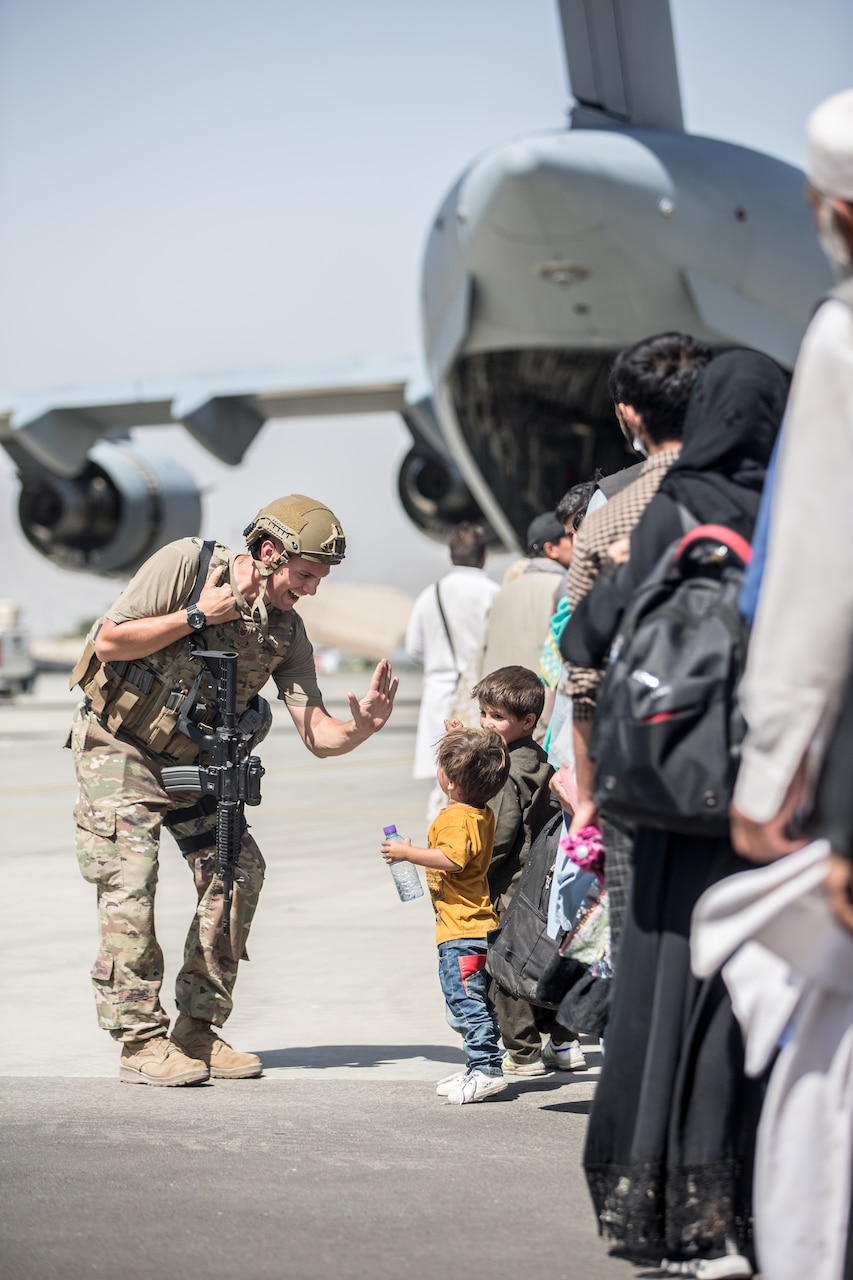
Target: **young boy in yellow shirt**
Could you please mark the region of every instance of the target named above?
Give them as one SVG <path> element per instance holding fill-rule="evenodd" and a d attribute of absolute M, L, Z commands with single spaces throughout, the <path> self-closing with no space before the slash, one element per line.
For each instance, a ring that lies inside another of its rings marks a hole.
<path fill-rule="evenodd" d="M 490 900 L 488 870 L 493 850 L 495 817 L 487 802 L 503 788 L 509 772 L 509 754 L 501 737 L 495 732 L 461 728 L 449 731 L 438 745 L 437 780 L 450 801 L 430 826 L 427 848 L 413 847 L 410 839 L 382 842 L 382 857 L 389 864 L 404 860 L 427 869 L 427 882 L 435 912 L 440 981 L 451 1025 L 462 1034 L 467 1068 L 439 1081 L 436 1092 L 454 1104 L 477 1102 L 505 1089 L 496 1012 L 488 993 L 489 979 L 485 969 L 488 931 L 498 925 Z"/>

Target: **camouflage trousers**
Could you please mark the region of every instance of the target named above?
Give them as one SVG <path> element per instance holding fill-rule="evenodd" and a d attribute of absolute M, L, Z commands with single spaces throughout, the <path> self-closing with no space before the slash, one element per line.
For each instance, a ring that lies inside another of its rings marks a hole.
<path fill-rule="evenodd" d="M 168 796 L 163 787 L 158 759 L 141 747 L 112 735 L 81 705 L 74 718 L 70 740 L 79 785 L 75 809 L 77 858 L 83 877 L 98 888 L 99 954 L 91 972 L 99 1024 L 118 1040 L 128 1041 L 156 1034 L 168 1027 L 169 1017 L 160 1002 L 164 958 L 154 931 L 154 908 L 161 830 L 174 814 L 194 805 L 197 795 Z M 196 881 L 197 907 L 185 941 L 183 963 L 176 980 L 176 1004 L 180 1012 L 220 1027 L 230 1015 L 239 959 L 246 959 L 245 946 L 264 876 L 264 861 L 254 839 L 244 831 L 239 854 L 239 869 L 244 878 L 233 883 L 229 937 L 222 934 L 223 886 L 215 871 L 215 813 L 170 823 L 169 829 L 179 843 L 208 833 L 211 841 L 183 855 Z"/>

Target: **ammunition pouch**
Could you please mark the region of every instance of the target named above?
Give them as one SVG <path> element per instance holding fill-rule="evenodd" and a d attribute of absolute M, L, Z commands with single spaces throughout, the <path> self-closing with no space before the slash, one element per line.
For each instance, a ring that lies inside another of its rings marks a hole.
<path fill-rule="evenodd" d="M 70 688 L 79 685 L 92 713 L 110 734 L 124 733 L 154 754 L 167 757 L 179 764 L 190 763 L 197 759 L 198 749 L 178 728 L 180 713 L 190 689 L 180 679 L 170 679 L 141 660 L 101 662 L 95 653 L 94 640 L 90 638 L 70 677 Z M 203 725 L 204 730 L 212 732 L 212 726 Z"/>
<path fill-rule="evenodd" d="M 272 714 L 269 702 L 261 696 L 256 694 L 249 702 L 242 714 L 238 717 L 237 726 L 248 743 L 249 748 L 253 750 L 268 734 L 272 724 Z"/>

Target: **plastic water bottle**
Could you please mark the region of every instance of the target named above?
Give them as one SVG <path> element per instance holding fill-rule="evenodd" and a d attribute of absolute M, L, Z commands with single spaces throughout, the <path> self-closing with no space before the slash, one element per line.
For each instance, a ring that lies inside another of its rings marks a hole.
<path fill-rule="evenodd" d="M 423 895 L 424 891 L 416 867 L 410 862 L 405 860 L 395 863 L 389 864 L 392 875 L 401 901 L 413 900 Z M 386 840 L 402 840 L 394 824 L 383 828 L 384 835 Z"/>

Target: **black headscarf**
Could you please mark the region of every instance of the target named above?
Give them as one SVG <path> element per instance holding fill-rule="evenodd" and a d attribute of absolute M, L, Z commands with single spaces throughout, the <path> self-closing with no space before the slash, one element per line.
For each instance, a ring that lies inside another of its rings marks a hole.
<path fill-rule="evenodd" d="M 726 525 L 751 540 L 767 467 L 787 399 L 788 380 L 772 359 L 758 352 L 744 349 L 726 352 L 714 358 L 700 374 L 691 396 L 684 424 L 681 454 L 662 481 L 658 492 L 684 505 L 699 522 Z"/>

